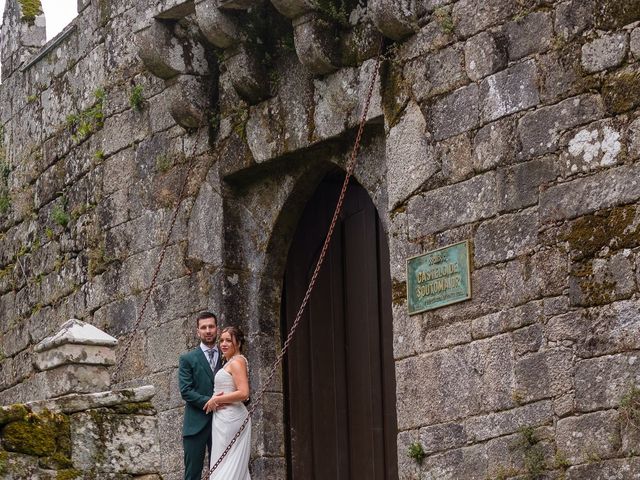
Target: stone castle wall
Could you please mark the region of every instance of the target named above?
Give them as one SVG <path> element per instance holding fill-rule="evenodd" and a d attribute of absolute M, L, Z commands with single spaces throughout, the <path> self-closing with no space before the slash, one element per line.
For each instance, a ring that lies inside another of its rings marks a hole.
<path fill-rule="evenodd" d="M 142 1 L 82 0 L 73 24 L 44 47 L 43 18 L 24 14 L 25 1 L 9 0 L 2 33 L 0 236 L 0 405 L 37 399 L 30 359 L 32 348 L 68 317 L 86 320 L 120 339 L 118 355 L 129 338 L 133 343 L 118 385 L 153 384 L 161 439 L 161 468 L 165 478 L 179 478 L 181 403 L 176 384 L 177 355 L 194 344 L 192 314 L 206 307 L 219 310 L 224 323 L 240 323 L 248 333 L 252 388 L 259 388 L 280 346 L 280 293 L 289 242 L 306 200 L 327 170 L 345 164 L 363 105 L 381 34 L 386 38 L 386 57 L 373 97 L 356 175 L 374 201 L 389 237 L 393 296 L 400 478 L 507 478 L 553 470 L 553 478 L 587 479 L 622 474 L 635 479 L 638 471 L 639 300 L 638 289 L 640 123 L 636 120 L 639 103 L 640 3 L 636 1 L 386 0 L 318 2 L 299 0 Z M 411 317 L 406 314 L 406 257 L 466 239 L 472 241 L 473 300 Z M 256 478 L 284 478 L 283 391 L 279 380 L 271 388 L 255 422 L 252 470 Z M 138 336 L 132 332 L 186 175 L 186 191 L 161 271 Z M 421 463 L 406 455 L 410 445 L 420 444 L 426 455 Z"/>

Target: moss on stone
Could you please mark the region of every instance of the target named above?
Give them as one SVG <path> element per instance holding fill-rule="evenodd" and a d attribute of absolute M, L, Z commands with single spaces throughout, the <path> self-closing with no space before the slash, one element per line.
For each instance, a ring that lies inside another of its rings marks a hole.
<path fill-rule="evenodd" d="M 49 457 L 42 457 L 39 461 L 39 466 L 42 468 L 52 470 L 58 470 L 71 468 L 73 465 L 71 459 L 62 453 L 58 452 L 53 455 Z"/>
<path fill-rule="evenodd" d="M 595 24 L 597 28 L 606 29 L 617 29 L 634 22 L 640 19 L 640 0 L 599 0 L 595 15 Z"/>
<path fill-rule="evenodd" d="M 42 6 L 40 0 L 18 0 L 20 4 L 21 8 L 22 16 L 22 20 L 30 24 L 33 24 L 37 16 L 41 15 L 43 13 Z"/>
<path fill-rule="evenodd" d="M 7 468 L 8 457 L 8 453 L 4 450 L 0 450 L 0 475 L 6 472 Z"/>
<path fill-rule="evenodd" d="M 402 304 L 406 299 L 406 282 L 404 281 L 401 282 L 394 279 L 392 283 L 392 304 L 397 305 Z"/>
<path fill-rule="evenodd" d="M 382 106 L 388 125 L 393 126 L 398 122 L 401 113 L 404 109 L 408 101 L 408 94 L 406 90 L 407 87 L 402 75 L 402 66 L 392 60 L 386 62 L 382 65 L 380 73 L 382 89 Z"/>
<path fill-rule="evenodd" d="M 68 417 L 62 414 L 56 414 L 46 411 L 40 414 L 30 413 L 23 419 L 8 424 L 3 431 L 3 444 L 7 450 L 39 457 L 51 456 L 58 454 L 65 456 L 70 456 L 70 427 Z"/>
<path fill-rule="evenodd" d="M 606 246 L 613 249 L 628 248 L 634 248 L 640 245 L 640 225 L 635 224 L 635 219 L 639 212 L 633 205 L 623 207 L 616 207 L 606 211 L 582 217 L 573 222 L 567 232 L 562 236 L 562 240 L 567 241 L 576 260 L 592 256 Z"/>
<path fill-rule="evenodd" d="M 113 412 L 120 414 L 135 414 L 139 413 L 143 414 L 147 414 L 155 412 L 155 410 L 151 402 L 139 402 L 137 403 L 127 403 L 114 406 L 110 408 Z"/>
<path fill-rule="evenodd" d="M 343 26 L 349 26 L 349 17 L 351 12 L 358 4 L 358 0 L 312 0 L 317 10 L 321 12 L 333 21 Z"/>
<path fill-rule="evenodd" d="M 19 420 L 23 420 L 29 413 L 28 409 L 22 404 L 15 404 L 8 407 L 4 407 L 0 409 L 0 426 Z"/>
<path fill-rule="evenodd" d="M 82 474 L 82 472 L 78 470 L 72 469 L 68 469 L 64 470 L 61 470 L 57 472 L 55 479 L 58 480 L 70 480 L 78 478 L 80 478 Z"/>
<path fill-rule="evenodd" d="M 624 70 L 617 73 L 605 83 L 602 92 L 607 108 L 611 113 L 622 113 L 630 110 L 640 105 L 640 72 L 633 70 Z"/>

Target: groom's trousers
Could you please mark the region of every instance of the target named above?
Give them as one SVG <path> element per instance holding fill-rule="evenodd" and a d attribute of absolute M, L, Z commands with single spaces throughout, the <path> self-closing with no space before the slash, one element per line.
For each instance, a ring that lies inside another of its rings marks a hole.
<path fill-rule="evenodd" d="M 184 480 L 201 480 L 206 450 L 210 453 L 211 449 L 211 425 L 209 422 L 208 428 L 204 428 L 195 435 L 183 436 L 184 462 L 185 469 Z"/>

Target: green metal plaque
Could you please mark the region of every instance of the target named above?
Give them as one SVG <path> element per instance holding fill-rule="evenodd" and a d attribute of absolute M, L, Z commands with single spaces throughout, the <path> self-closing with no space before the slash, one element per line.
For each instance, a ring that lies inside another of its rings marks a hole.
<path fill-rule="evenodd" d="M 469 257 L 469 241 L 463 241 L 417 256 L 407 259 L 407 287 L 408 309 L 409 315 L 415 314 L 466 300 L 471 298 L 470 264 Z"/>

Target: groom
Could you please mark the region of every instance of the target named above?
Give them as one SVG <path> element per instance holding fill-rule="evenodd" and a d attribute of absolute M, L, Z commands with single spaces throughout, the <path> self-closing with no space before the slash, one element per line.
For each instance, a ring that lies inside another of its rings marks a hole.
<path fill-rule="evenodd" d="M 213 396 L 215 374 L 221 367 L 221 355 L 217 346 L 217 318 L 212 312 L 201 312 L 197 317 L 197 335 L 201 342 L 198 347 L 180 356 L 179 363 L 179 388 L 183 399 L 186 403 L 185 407 L 183 427 L 183 444 L 184 452 L 185 480 L 200 480 L 202 473 L 205 455 L 205 450 L 211 452 L 211 434 L 212 416 L 205 413 L 203 409 L 205 404 Z"/>

